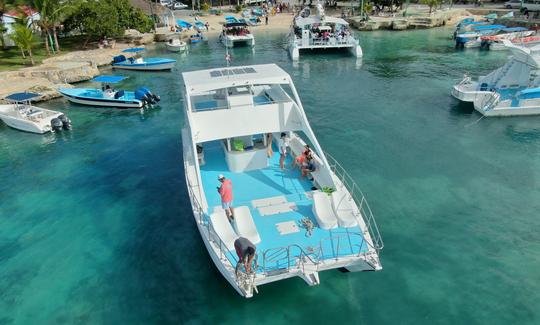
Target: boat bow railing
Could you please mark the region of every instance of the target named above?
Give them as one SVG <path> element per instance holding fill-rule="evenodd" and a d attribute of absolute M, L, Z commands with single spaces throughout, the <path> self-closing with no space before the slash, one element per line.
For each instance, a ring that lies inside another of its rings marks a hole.
<path fill-rule="evenodd" d="M 332 171 L 336 177 L 340 180 L 342 186 L 345 187 L 356 204 L 366 225 L 366 231 L 369 232 L 372 242 L 372 247 L 378 251 L 384 248 L 384 244 L 379 230 L 371 209 L 364 195 L 354 180 L 334 157 L 325 152 L 325 155 Z"/>

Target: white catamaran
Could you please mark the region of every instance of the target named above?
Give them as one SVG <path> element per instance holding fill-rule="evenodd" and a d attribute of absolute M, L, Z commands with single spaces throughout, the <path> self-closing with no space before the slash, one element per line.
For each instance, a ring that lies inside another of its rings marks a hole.
<path fill-rule="evenodd" d="M 210 69 L 183 73 L 185 88 L 185 125 L 182 130 L 183 154 L 186 181 L 196 223 L 204 243 L 213 261 L 226 280 L 244 297 L 251 298 L 259 285 L 298 276 L 310 285 L 319 285 L 319 271 L 344 267 L 350 271 L 371 271 L 383 269 L 378 256 L 383 243 L 368 203 L 352 179 L 338 163 L 322 150 L 310 126 L 294 85 L 289 75 L 275 64 Z M 250 272 L 238 268 L 238 260 L 233 243 L 240 237 L 245 237 L 255 244 L 257 253 Z M 223 176 L 232 182 L 234 199 L 234 220 L 229 222 L 217 191 L 218 178 Z M 300 171 L 291 164 L 292 158 L 301 155 L 307 142 L 312 147 L 315 167 L 307 177 L 301 177 Z M 291 153 L 285 160 L 285 169 L 281 170 L 275 141 L 283 135 L 287 140 Z"/>
<path fill-rule="evenodd" d="M 317 13 L 312 15 L 310 8 L 306 8 L 299 13 L 295 18 L 288 37 L 288 47 L 290 56 L 294 60 L 299 60 L 301 50 L 328 49 L 345 49 L 352 53 L 355 57 L 362 57 L 363 53 L 358 41 L 354 36 L 353 32 L 349 28 L 349 24 L 343 19 L 325 15 L 323 5 L 319 3 L 316 5 Z"/>

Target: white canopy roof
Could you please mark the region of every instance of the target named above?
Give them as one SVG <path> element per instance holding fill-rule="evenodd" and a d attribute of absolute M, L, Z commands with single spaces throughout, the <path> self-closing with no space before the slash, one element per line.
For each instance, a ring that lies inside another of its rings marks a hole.
<path fill-rule="evenodd" d="M 316 16 L 310 16 L 305 18 L 298 16 L 295 21 L 297 26 L 302 27 L 302 29 L 305 25 L 322 24 L 328 23 L 335 24 L 348 25 L 348 23 L 343 19 L 335 17 L 329 16 L 325 16 L 323 20 L 320 19 Z"/>
<path fill-rule="evenodd" d="M 286 84 L 290 83 L 290 76 L 285 71 L 275 64 L 265 64 L 261 65 L 243 66 L 226 67 L 182 73 L 187 93 L 189 94 L 205 92 L 212 90 L 220 89 L 243 85 L 264 84 Z"/>

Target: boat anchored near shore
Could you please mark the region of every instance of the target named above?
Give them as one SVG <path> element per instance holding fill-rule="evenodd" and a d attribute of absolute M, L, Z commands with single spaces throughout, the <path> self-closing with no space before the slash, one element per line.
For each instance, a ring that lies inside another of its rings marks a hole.
<path fill-rule="evenodd" d="M 39 97 L 41 94 L 33 93 L 15 93 L 3 98 L 10 104 L 4 105 L 0 105 L 0 118 L 4 123 L 13 128 L 23 131 L 32 133 L 43 134 L 49 132 L 55 132 L 63 130 L 72 130 L 71 121 L 63 113 L 38 107 L 31 105 L 31 101 Z"/>
<path fill-rule="evenodd" d="M 116 69 L 134 70 L 147 71 L 170 70 L 175 66 L 176 60 L 167 58 L 144 58 L 140 53 L 146 49 L 142 48 L 130 48 L 122 51 L 122 52 L 127 53 L 136 53 L 135 57 L 127 58 L 123 55 L 118 55 L 113 58 L 112 67 Z"/>
<path fill-rule="evenodd" d="M 383 243 L 369 205 L 351 177 L 333 158 L 323 151 L 308 121 L 296 89 L 289 75 L 276 64 L 265 64 L 183 72 L 186 123 L 182 130 L 183 155 L 186 183 L 197 227 L 212 260 L 223 276 L 240 295 L 250 299 L 258 291 L 257 286 L 294 277 L 300 277 L 310 286 L 320 284 L 319 272 L 343 267 L 350 271 L 375 271 L 383 269 L 378 256 Z M 219 180 L 229 179 L 234 187 L 234 220 L 229 221 L 215 187 Z M 256 256 L 248 269 L 243 268 L 235 251 L 235 241 L 242 236 L 256 246 Z M 276 147 L 278 138 L 287 143 L 292 157 L 305 157 L 309 162 L 309 172 L 291 167 L 292 159 L 286 158 L 284 163 L 287 168 L 280 168 L 280 158 Z"/>
<path fill-rule="evenodd" d="M 306 8 L 299 13 L 295 18 L 288 37 L 289 41 L 288 47 L 290 56 L 294 60 L 298 60 L 300 56 L 300 52 L 304 50 L 327 49 L 342 49 L 347 50 L 352 53 L 355 57 L 362 57 L 363 53 L 358 41 L 354 36 L 353 32 L 349 28 L 349 24 L 343 19 L 325 15 L 323 5 L 319 3 L 316 5 L 317 13 L 313 15 L 310 8 Z"/>
<path fill-rule="evenodd" d="M 91 80 L 91 82 L 101 83 L 101 88 L 62 88 L 58 89 L 59 93 L 71 102 L 84 105 L 103 107 L 126 108 L 134 108 L 138 109 L 153 105 L 160 101 L 159 96 L 152 94 L 149 89 L 142 87 L 134 91 L 130 91 L 115 89 L 112 85 L 116 84 L 127 78 L 123 76 L 99 76 Z"/>
<path fill-rule="evenodd" d="M 503 44 L 512 51 L 512 55 L 507 63 L 485 76 L 479 78 L 478 81 L 473 81 L 467 74 L 460 82 L 453 86 L 452 96 L 461 101 L 473 103 L 475 110 L 486 116 L 501 116 L 540 115 L 540 44 L 530 47 L 518 46 L 505 39 Z"/>

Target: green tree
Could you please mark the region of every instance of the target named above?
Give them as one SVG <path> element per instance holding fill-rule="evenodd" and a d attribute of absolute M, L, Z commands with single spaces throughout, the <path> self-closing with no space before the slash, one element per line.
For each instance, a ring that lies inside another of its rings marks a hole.
<path fill-rule="evenodd" d="M 431 14 L 433 8 L 439 6 L 442 2 L 442 0 L 420 0 L 420 3 L 427 5 L 428 5 L 429 9 L 429 13 Z"/>
<path fill-rule="evenodd" d="M 23 24 L 15 24 L 14 28 L 14 32 L 10 36 L 10 37 L 16 45 L 21 51 L 23 59 L 27 58 L 25 57 L 25 50 L 27 52 L 31 63 L 33 66 L 35 63 L 33 57 L 32 49 L 35 43 L 34 35 L 31 29 L 28 27 L 26 22 Z"/>

